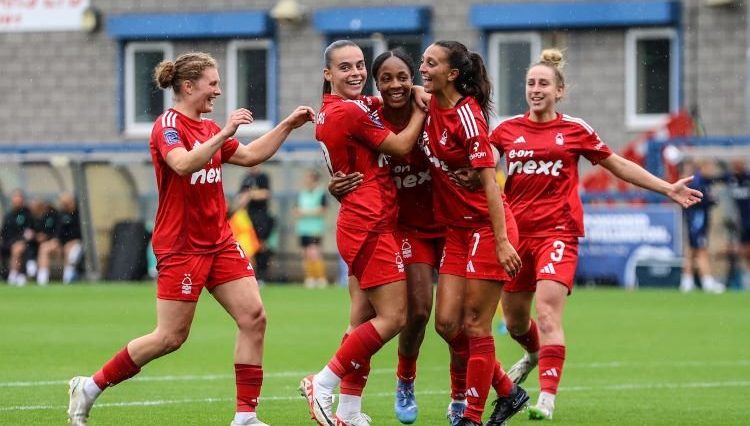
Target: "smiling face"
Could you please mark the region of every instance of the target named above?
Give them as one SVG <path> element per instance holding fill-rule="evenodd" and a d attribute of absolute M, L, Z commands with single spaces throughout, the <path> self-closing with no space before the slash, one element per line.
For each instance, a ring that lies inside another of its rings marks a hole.
<path fill-rule="evenodd" d="M 558 100 L 562 98 L 564 92 L 564 88 L 556 79 L 555 72 L 550 66 L 544 65 L 535 65 L 528 70 L 526 78 L 526 98 L 531 114 L 537 117 L 548 117 L 555 114 L 555 106 Z"/>
<path fill-rule="evenodd" d="M 331 83 L 331 93 L 341 96 L 347 99 L 355 99 L 361 95 L 367 76 L 367 72 L 363 52 L 359 47 L 346 45 L 331 52 L 330 66 L 324 69 L 324 78 Z"/>
<path fill-rule="evenodd" d="M 413 84 L 412 77 L 412 72 L 406 63 L 397 57 L 393 56 L 384 61 L 377 71 L 376 80 L 377 87 L 381 94 L 384 103 L 388 108 L 399 109 L 407 106 L 410 100 L 410 95 Z"/>
<path fill-rule="evenodd" d="M 448 57 L 449 53 L 446 48 L 433 44 L 428 47 L 424 52 L 419 70 L 423 81 L 425 91 L 429 93 L 436 93 L 445 90 L 446 87 L 453 84 L 459 73 L 457 69 L 451 68 Z"/>
<path fill-rule="evenodd" d="M 209 67 L 204 69 L 199 79 L 195 81 L 186 80 L 182 89 L 186 96 L 186 101 L 195 108 L 199 114 L 210 113 L 213 111 L 215 99 L 221 95 L 220 83 L 220 79 L 218 71 L 215 67 Z"/>

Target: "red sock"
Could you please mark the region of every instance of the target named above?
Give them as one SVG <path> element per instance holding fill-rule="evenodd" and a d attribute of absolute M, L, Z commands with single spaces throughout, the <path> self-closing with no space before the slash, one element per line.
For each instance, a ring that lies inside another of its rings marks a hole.
<path fill-rule="evenodd" d="M 538 365 L 539 371 L 540 390 L 552 394 L 556 394 L 558 388 L 562 373 L 566 349 L 564 345 L 545 345 L 540 348 Z"/>
<path fill-rule="evenodd" d="M 236 407 L 236 412 L 255 412 L 263 380 L 263 373 L 262 366 L 258 365 L 240 364 L 235 364 L 236 384 L 237 391 L 236 398 L 237 398 Z"/>
<path fill-rule="evenodd" d="M 483 337 L 469 337 L 469 357 L 467 365 L 466 383 L 467 387 L 466 393 L 467 401 L 467 406 L 464 417 L 480 424 L 490 386 L 494 368 L 497 363 L 495 356 L 494 338 L 491 336 Z"/>
<path fill-rule="evenodd" d="M 410 383 L 414 381 L 416 376 L 417 356 L 410 357 L 398 352 L 397 378 L 403 382 Z"/>
<path fill-rule="evenodd" d="M 499 361 L 496 361 L 493 371 L 492 382 L 492 386 L 496 392 L 498 396 L 502 397 L 506 397 L 510 395 L 513 387 L 513 383 L 504 370 L 503 370 Z"/>
<path fill-rule="evenodd" d="M 466 372 L 469 353 L 469 341 L 466 335 L 461 332 L 448 342 L 450 354 L 450 369 L 451 391 L 451 398 L 455 400 L 462 400 L 466 398 Z"/>
<path fill-rule="evenodd" d="M 511 337 L 516 341 L 523 347 L 526 352 L 531 353 L 537 352 L 540 350 L 540 346 L 538 330 L 536 322 L 532 319 L 530 319 L 530 325 L 529 329 L 525 334 L 516 336 L 516 335 L 511 334 Z"/>
<path fill-rule="evenodd" d="M 384 343 L 374 326 L 368 321 L 355 328 L 343 342 L 333 358 L 329 361 L 328 366 L 337 376 L 343 378 L 349 373 L 355 370 L 360 370 L 363 366 L 368 365 L 372 355 L 382 347 Z"/>
<path fill-rule="evenodd" d="M 93 375 L 93 380 L 100 389 L 104 389 L 115 385 L 134 376 L 140 372 L 140 367 L 133 361 L 128 352 L 126 346 L 111 359 L 101 367 L 102 368 Z"/>
<path fill-rule="evenodd" d="M 369 360 L 359 368 L 344 376 L 340 384 L 340 393 L 343 394 L 355 396 L 361 396 L 366 385 L 368 376 L 370 371 L 370 362 Z M 342 339 L 342 344 L 345 342 L 349 335 L 347 332 Z"/>

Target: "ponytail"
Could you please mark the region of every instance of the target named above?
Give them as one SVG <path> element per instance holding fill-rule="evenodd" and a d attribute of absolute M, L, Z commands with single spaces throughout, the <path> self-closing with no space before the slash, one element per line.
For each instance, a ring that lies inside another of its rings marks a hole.
<path fill-rule="evenodd" d="M 492 87 L 483 59 L 478 53 L 469 51 L 466 46 L 457 41 L 438 41 L 433 44 L 443 47 L 448 50 L 448 57 L 451 68 L 456 68 L 459 72 L 459 76 L 454 82 L 456 89 L 461 95 L 474 97 L 483 112 L 485 119 L 489 119 L 490 112 L 492 111 L 492 101 L 491 97 Z"/>

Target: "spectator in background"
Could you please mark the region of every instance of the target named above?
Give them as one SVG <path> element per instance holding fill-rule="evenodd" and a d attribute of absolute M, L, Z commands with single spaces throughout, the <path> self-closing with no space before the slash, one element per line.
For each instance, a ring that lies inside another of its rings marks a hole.
<path fill-rule="evenodd" d="M 326 274 L 325 262 L 323 258 L 321 244 L 325 229 L 325 213 L 327 205 L 325 189 L 320 182 L 320 173 L 314 170 L 309 170 L 305 177 L 302 190 L 298 193 L 295 214 L 297 219 L 296 228 L 303 251 L 304 287 L 309 288 L 322 288 L 328 285 Z"/>
<path fill-rule="evenodd" d="M 728 174 L 725 179 L 728 187 L 728 191 L 729 195 L 735 204 L 737 215 L 736 221 L 738 230 L 740 246 L 740 262 L 742 274 L 741 278 L 742 286 L 745 290 L 750 290 L 750 179 L 750 171 L 748 171 L 745 159 L 735 159 L 730 164 L 730 169 Z"/>
<path fill-rule="evenodd" d="M 62 255 L 64 261 L 63 276 L 63 284 L 70 284 L 75 277 L 77 266 L 81 258 L 82 251 L 80 222 L 75 197 L 69 192 L 63 192 L 58 199 L 58 209 L 56 224 L 52 237 L 40 243 L 38 259 L 39 269 L 37 275 L 37 283 L 44 286 L 49 282 L 50 266 L 50 258 L 55 255 Z"/>
<path fill-rule="evenodd" d="M 57 211 L 45 200 L 41 198 L 35 198 L 30 201 L 29 206 L 33 220 L 34 237 L 29 241 L 26 257 L 26 270 L 28 278 L 37 276 L 38 266 L 38 258 L 41 245 L 54 237 L 55 229 L 57 225 Z M 47 282 L 41 283 L 37 282 L 41 285 L 45 285 Z"/>
<path fill-rule="evenodd" d="M 704 197 L 697 203 L 684 210 L 684 217 L 687 229 L 688 241 L 688 247 L 684 259 L 683 269 L 680 286 L 681 292 L 689 292 L 695 289 L 695 283 L 694 279 L 696 272 L 700 279 L 701 288 L 706 292 L 715 293 L 723 293 L 726 287 L 715 279 L 711 271 L 708 248 L 709 241 L 708 236 L 710 224 L 710 212 L 717 203 L 711 192 L 711 185 L 713 181 L 713 165 L 709 160 L 697 161 L 687 160 L 683 165 L 685 174 L 693 174 L 694 178 L 691 187 L 703 193 Z"/>
<path fill-rule="evenodd" d="M 256 277 L 260 283 L 267 279 L 267 272 L 272 252 L 267 245 L 267 241 L 273 230 L 275 223 L 275 219 L 271 216 L 268 205 L 271 195 L 271 191 L 270 180 L 267 174 L 263 172 L 260 166 L 255 166 L 250 168 L 249 172 L 242 181 L 239 193 L 241 194 L 245 192 L 249 192 L 249 199 L 247 203 L 247 211 L 260 244 L 254 258 L 256 263 L 255 268 Z"/>
<path fill-rule="evenodd" d="M 26 205 L 24 193 L 20 189 L 16 189 L 11 194 L 11 210 L 5 215 L 0 232 L 0 253 L 3 259 L 7 259 L 8 263 L 8 284 L 12 286 L 22 286 L 26 284 L 26 277 L 23 262 L 28 243 L 33 237 L 33 219 L 30 211 Z"/>

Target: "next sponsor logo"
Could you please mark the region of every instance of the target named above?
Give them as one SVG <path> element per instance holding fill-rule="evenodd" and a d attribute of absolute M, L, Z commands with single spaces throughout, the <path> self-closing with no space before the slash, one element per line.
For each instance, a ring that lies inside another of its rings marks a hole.
<path fill-rule="evenodd" d="M 193 173 L 191 177 L 190 185 L 210 183 L 209 184 L 221 182 L 221 167 L 214 167 L 216 168 L 202 169 Z"/>
<path fill-rule="evenodd" d="M 510 161 L 508 164 L 508 176 L 521 173 L 531 175 L 544 175 L 559 176 L 563 165 L 562 160 L 550 161 L 539 160 L 539 161 L 533 160 L 521 161 Z"/>
<path fill-rule="evenodd" d="M 408 188 L 412 188 L 422 184 L 427 183 L 431 181 L 431 175 L 428 169 L 427 171 L 422 171 L 415 174 L 414 173 L 408 174 L 404 176 L 392 176 L 397 189 Z"/>

